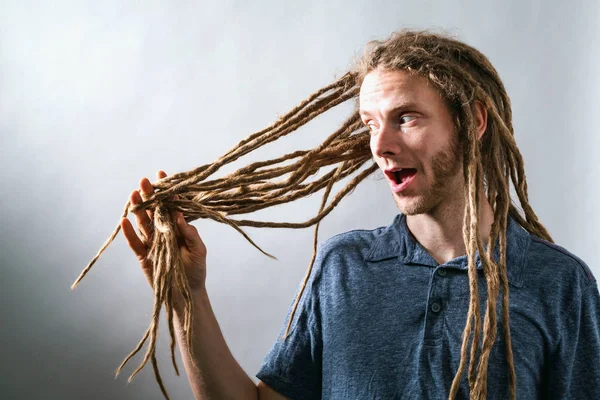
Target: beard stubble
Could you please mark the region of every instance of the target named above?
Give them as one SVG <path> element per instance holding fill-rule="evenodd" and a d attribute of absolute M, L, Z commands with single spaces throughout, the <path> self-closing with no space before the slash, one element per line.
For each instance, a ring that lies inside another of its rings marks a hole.
<path fill-rule="evenodd" d="M 454 191 L 460 190 L 462 194 L 463 187 L 452 187 L 452 184 L 455 180 L 457 174 L 462 174 L 461 168 L 462 160 L 460 156 L 460 145 L 457 137 L 455 134 L 450 144 L 436 153 L 432 158 L 432 168 L 433 178 L 427 191 L 421 194 L 407 204 L 405 204 L 403 210 L 394 194 L 395 201 L 405 215 L 416 215 L 431 212 L 444 198 L 455 195 Z"/>

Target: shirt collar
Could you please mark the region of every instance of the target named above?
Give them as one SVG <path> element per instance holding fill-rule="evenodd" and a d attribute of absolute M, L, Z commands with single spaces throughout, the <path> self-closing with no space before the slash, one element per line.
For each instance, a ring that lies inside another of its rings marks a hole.
<path fill-rule="evenodd" d="M 405 214 L 398 214 L 390 225 L 384 228 L 376 239 L 367 254 L 366 261 L 375 262 L 397 257 L 400 262 L 407 265 L 422 265 L 435 267 L 439 265 L 426 249 L 417 242 L 407 227 Z M 530 241 L 529 233 L 516 222 L 510 215 L 507 224 L 507 275 L 510 285 L 522 287 L 522 269 Z M 447 262 L 444 267 L 467 270 L 468 256 L 463 255 Z M 478 252 L 476 255 L 476 269 L 482 269 L 481 263 Z M 499 261 L 499 246 L 495 246 L 494 259 Z"/>

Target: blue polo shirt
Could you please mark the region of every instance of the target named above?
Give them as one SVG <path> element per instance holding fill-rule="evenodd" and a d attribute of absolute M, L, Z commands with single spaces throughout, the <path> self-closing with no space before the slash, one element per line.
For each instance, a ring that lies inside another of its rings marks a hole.
<path fill-rule="evenodd" d="M 466 321 L 469 297 L 466 254 L 441 265 L 417 242 L 407 228 L 405 215 L 399 214 L 389 226 L 371 230 L 357 230 L 334 236 L 319 247 L 313 270 L 297 309 L 288 339 L 282 340 L 289 312 L 279 337 L 266 357 L 257 377 L 282 395 L 292 399 L 447 399 L 460 360 L 461 338 Z M 530 234 L 510 217 L 507 229 L 507 272 L 510 294 L 510 325 L 519 399 L 600 399 L 600 297 L 594 276 L 584 262 L 564 249 Z M 508 399 L 508 378 L 500 303 L 498 310 L 498 335 L 490 356 L 488 379 L 488 399 Z M 477 257 L 481 310 L 485 312 L 486 283 Z M 468 385 L 465 373 L 458 398 L 468 398 Z"/>

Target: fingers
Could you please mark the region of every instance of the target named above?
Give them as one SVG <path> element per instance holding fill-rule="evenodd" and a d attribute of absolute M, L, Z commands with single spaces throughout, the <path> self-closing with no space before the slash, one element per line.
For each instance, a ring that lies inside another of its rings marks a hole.
<path fill-rule="evenodd" d="M 138 228 L 145 241 L 150 241 L 152 237 L 153 229 L 153 223 L 151 219 L 146 210 L 139 210 L 134 212 L 136 219 Z M 142 202 L 142 200 L 139 191 L 135 190 L 130 194 L 130 201 L 134 206 Z"/>
<path fill-rule="evenodd" d="M 142 236 L 142 242 L 149 243 L 152 239 L 154 229 L 153 216 L 152 210 L 139 210 L 133 213 L 135 214 L 138 228 Z M 143 177 L 139 183 L 139 190 L 133 191 L 130 196 L 130 200 L 133 205 L 136 205 L 148 198 L 154 193 L 154 187 L 147 178 Z M 176 221 L 182 213 L 178 211 L 171 211 L 171 220 Z M 164 171 L 160 170 L 156 174 L 158 180 L 164 178 L 168 175 Z M 177 224 L 174 225 L 177 232 Z M 177 195 L 172 198 L 177 199 Z"/>
<path fill-rule="evenodd" d="M 122 218 L 121 222 L 120 224 L 127 242 L 130 247 L 134 252 L 139 259 L 144 259 L 147 257 L 148 251 L 147 247 L 138 236 L 130 221 L 126 218 Z"/>
<path fill-rule="evenodd" d="M 144 177 L 140 181 L 139 186 L 142 197 L 145 200 L 151 195 L 154 193 L 154 188 L 153 186 L 148 179 Z M 146 210 L 149 219 L 152 220 L 153 218 L 153 214 L 151 210 Z"/>

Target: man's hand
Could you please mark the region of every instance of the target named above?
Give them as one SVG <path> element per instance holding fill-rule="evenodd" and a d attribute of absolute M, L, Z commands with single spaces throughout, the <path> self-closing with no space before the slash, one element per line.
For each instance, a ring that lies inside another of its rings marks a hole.
<path fill-rule="evenodd" d="M 186 222 L 181 212 L 173 210 L 171 217 L 174 223 L 185 272 L 192 292 L 204 290 L 206 278 L 206 258 L 207 250 L 195 227 Z M 151 286 L 153 281 L 153 263 L 148 259 L 149 247 L 152 241 L 154 232 L 153 214 L 152 210 L 139 210 L 134 213 L 140 235 L 137 234 L 130 221 L 126 218 L 121 219 L 121 227 L 128 243 L 129 247 L 133 250 L 148 281 Z M 154 193 L 154 189 L 147 177 L 140 180 L 139 190 L 134 190 L 130 196 L 131 203 L 135 205 L 142 202 L 142 195 L 146 197 Z M 161 179 L 167 176 L 164 171 L 157 171 L 157 178 Z"/>

